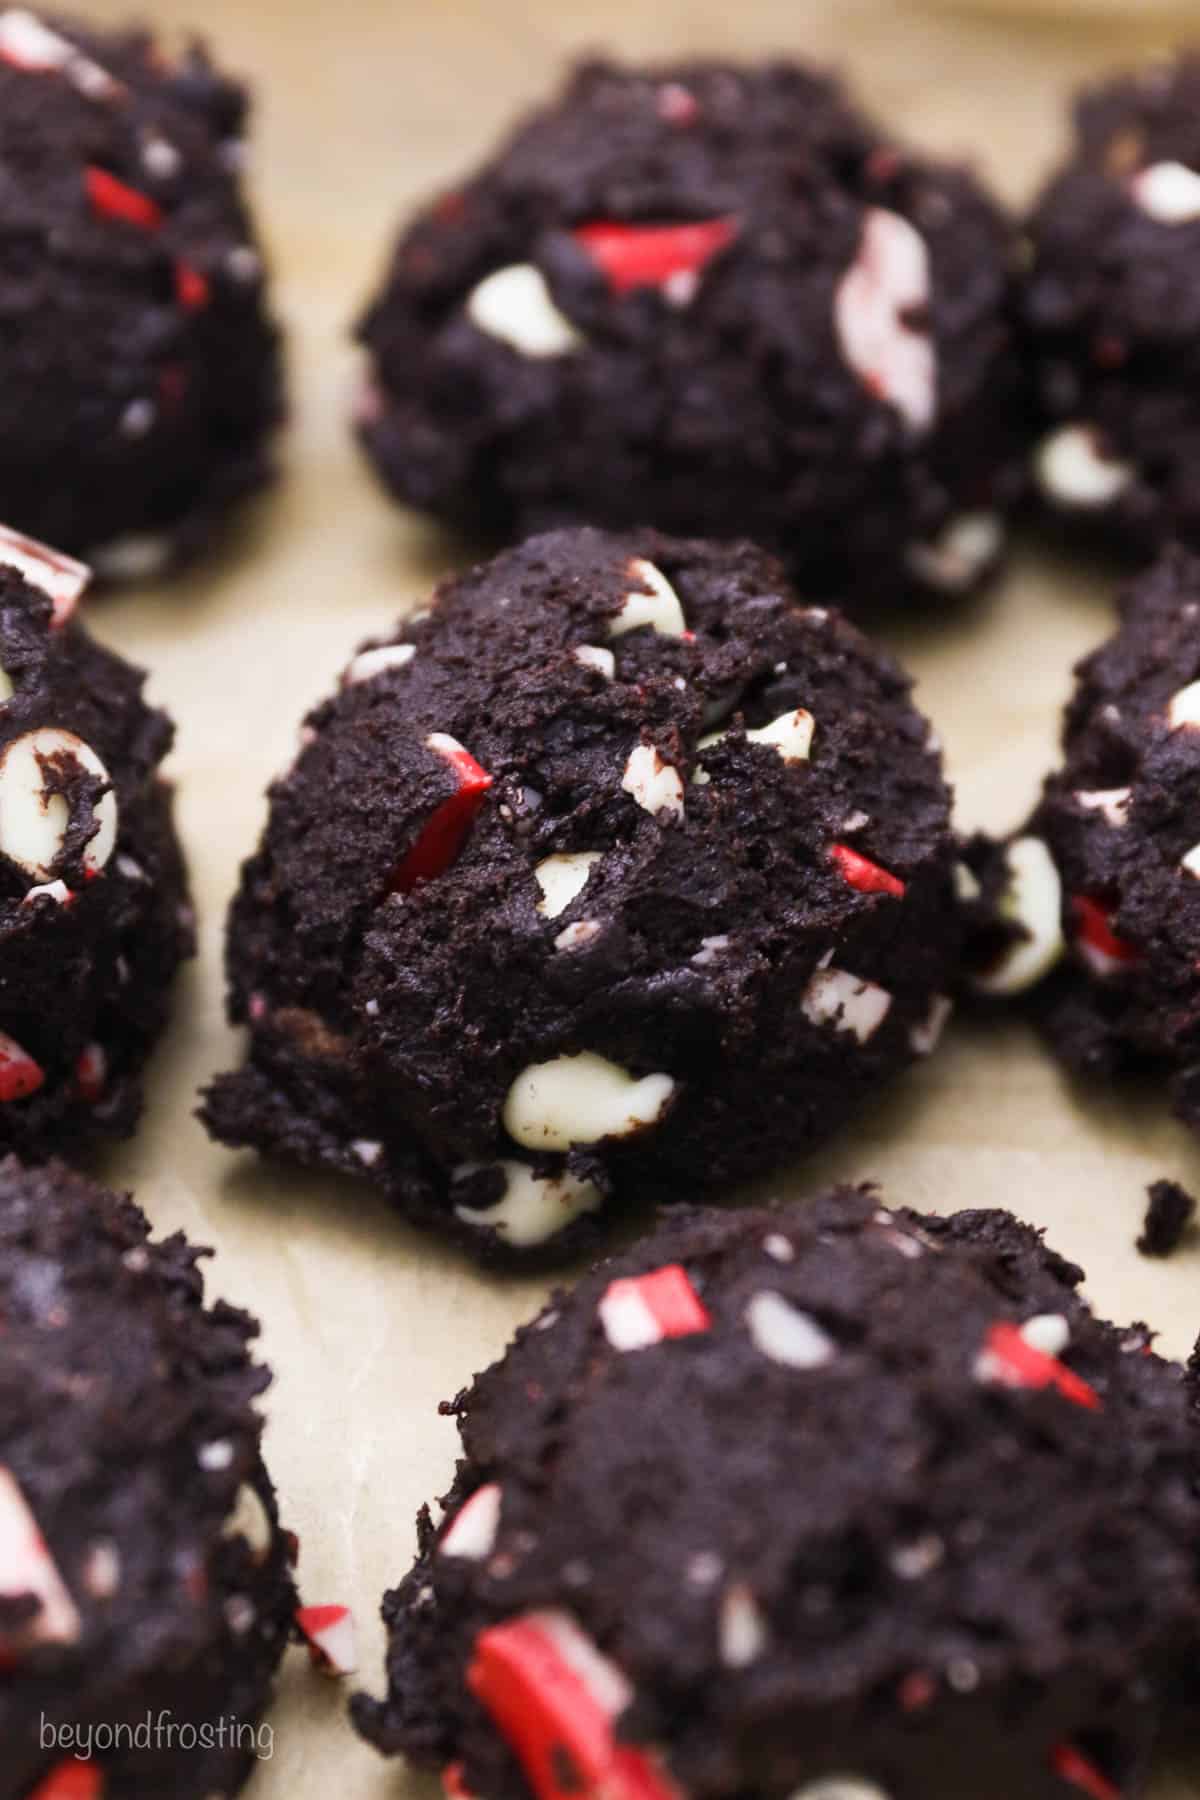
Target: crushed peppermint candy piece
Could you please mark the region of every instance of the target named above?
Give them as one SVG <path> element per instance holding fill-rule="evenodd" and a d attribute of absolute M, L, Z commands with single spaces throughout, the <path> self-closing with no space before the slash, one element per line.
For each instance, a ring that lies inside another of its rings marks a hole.
<path fill-rule="evenodd" d="M 1005 542 L 1005 524 L 999 514 L 980 511 L 955 516 L 948 521 L 933 542 L 911 544 L 906 553 L 906 562 L 912 573 L 927 585 L 944 592 L 959 593 L 968 590 L 999 556 Z"/>
<path fill-rule="evenodd" d="M 1059 1357 L 1069 1344 L 1071 1335 L 1068 1321 L 1063 1314 L 1039 1314 L 1024 1322 L 1020 1328 L 1021 1336 L 1037 1350 L 1048 1356 Z"/>
<path fill-rule="evenodd" d="M 324 1673 L 339 1677 L 354 1673 L 357 1666 L 355 1629 L 351 1609 L 342 1605 L 309 1605 L 297 1607 L 295 1617 L 296 1623 L 308 1644 L 312 1662 Z"/>
<path fill-rule="evenodd" d="M 611 1346 L 622 1353 L 645 1348 L 669 1339 L 702 1333 L 710 1329 L 711 1317 L 697 1295 L 683 1266 L 671 1263 L 640 1277 L 613 1280 L 598 1303 L 598 1313 L 606 1336 Z"/>
<path fill-rule="evenodd" d="M 1073 896 L 1070 903 L 1077 929 L 1075 948 L 1092 972 L 1103 977 L 1140 962 L 1141 954 L 1136 947 L 1116 935 L 1111 927 L 1111 916 L 1099 902 L 1085 896 Z"/>
<path fill-rule="evenodd" d="M 657 1123 L 675 1094 L 676 1082 L 664 1072 L 638 1078 L 622 1067 L 594 1053 L 584 1051 L 525 1068 L 511 1084 L 503 1110 L 504 1127 L 516 1143 L 536 1151 L 566 1151 L 578 1144 L 591 1144 L 607 1138 L 626 1136 Z"/>
<path fill-rule="evenodd" d="M 478 1800 L 466 1784 L 464 1776 L 464 1765 L 460 1760 L 446 1766 L 441 1773 L 441 1784 L 446 1800 Z"/>
<path fill-rule="evenodd" d="M 583 346 L 584 338 L 555 304 L 543 273 L 532 264 L 515 264 L 493 272 L 477 285 L 467 300 L 466 312 L 476 329 L 531 360 L 562 358 Z"/>
<path fill-rule="evenodd" d="M 677 1791 L 651 1754 L 618 1738 L 614 1726 L 634 1696 L 627 1679 L 564 1610 L 529 1612 L 478 1633 L 465 1682 L 511 1748 L 538 1800 L 579 1800 L 580 1795 L 604 1795 L 606 1800 L 679 1800 Z"/>
<path fill-rule="evenodd" d="M 713 260 L 736 240 L 740 227 L 737 218 L 730 216 L 704 221 L 670 225 L 593 222 L 576 228 L 572 236 L 601 271 L 613 293 L 620 297 L 641 288 L 656 288 L 671 295 L 680 293 L 679 277 L 693 278 L 681 290 L 690 299 L 694 286 Z"/>
<path fill-rule="evenodd" d="M 26 1098 L 38 1091 L 44 1084 L 46 1078 L 44 1069 L 17 1041 L 7 1034 L 0 1032 L 0 1103 L 6 1103 Z"/>
<path fill-rule="evenodd" d="M 746 1324 L 756 1348 L 771 1360 L 790 1368 L 808 1370 L 819 1368 L 834 1360 L 837 1353 L 837 1345 L 811 1316 L 795 1307 L 778 1291 L 767 1289 L 754 1294 L 746 1307 Z"/>
<path fill-rule="evenodd" d="M 433 733 L 425 740 L 427 749 L 447 762 L 457 778 L 457 789 L 425 820 L 417 839 L 403 857 L 392 879 L 393 891 L 408 893 L 419 880 L 431 880 L 445 871 L 457 858 L 494 779 L 457 740 L 444 733 Z"/>
<path fill-rule="evenodd" d="M 17 1482 L 9 1470 L 0 1464 L 0 1597 L 15 1599 L 32 1594 L 39 1602 L 37 1614 L 17 1627 L 14 1635 L 5 1634 L 4 1649 L 18 1651 L 43 1643 L 73 1644 L 80 1635 L 80 1616 Z"/>
<path fill-rule="evenodd" d="M 186 261 L 178 261 L 175 266 L 175 289 L 178 302 L 183 311 L 196 312 L 204 310 L 209 304 L 211 299 L 211 284 L 206 276 Z"/>
<path fill-rule="evenodd" d="M 438 1546 L 438 1555 L 474 1561 L 483 1560 L 491 1554 L 498 1533 L 502 1502 L 502 1491 L 498 1483 L 492 1482 L 479 1487 L 466 1501 L 442 1536 Z"/>
<path fill-rule="evenodd" d="M 836 843 L 830 849 L 831 859 L 835 862 L 847 884 L 863 894 L 881 893 L 898 898 L 904 897 L 906 887 L 903 881 L 848 845 Z"/>
<path fill-rule="evenodd" d="M 60 628 L 67 623 L 92 578 L 90 567 L 6 526 L 0 526 L 0 564 L 14 568 L 31 584 L 40 588 L 52 601 L 52 629 Z"/>
<path fill-rule="evenodd" d="M 13 8 L 0 12 L 0 61 L 30 73 L 61 73 L 82 93 L 96 99 L 113 97 L 122 91 L 121 85 L 103 67 L 87 56 L 74 44 L 49 27 L 31 11 Z"/>
<path fill-rule="evenodd" d="M 149 233 L 158 232 L 164 221 L 164 214 L 158 203 L 101 167 L 89 164 L 84 171 L 85 192 L 93 211 L 100 217 L 121 221 Z"/>
<path fill-rule="evenodd" d="M 108 1059 L 103 1047 L 97 1043 L 91 1043 L 85 1047 L 78 1057 L 75 1068 L 76 1085 L 81 1098 L 89 1104 L 96 1104 L 103 1098 L 107 1084 L 108 1068 Z"/>
<path fill-rule="evenodd" d="M 1001 1321 L 991 1327 L 975 1366 L 976 1378 L 983 1382 L 1018 1389 L 1039 1389 L 1053 1387 L 1066 1399 L 1087 1410 L 1099 1410 L 1103 1403 L 1095 1389 L 1055 1356 L 1046 1354 L 1027 1339 L 1022 1329 L 1009 1321 Z"/>
<path fill-rule="evenodd" d="M 924 432 L 933 424 L 936 406 L 936 363 L 932 335 L 924 317 L 931 292 L 929 258 L 924 240 L 906 218 L 885 209 L 869 207 L 865 214 L 857 255 L 837 286 L 834 308 L 835 329 L 843 358 L 873 395 L 894 407 L 913 431 Z"/>
<path fill-rule="evenodd" d="M 0 757 L 0 852 L 42 882 L 50 881 L 53 866 L 63 851 L 71 816 L 64 794 L 55 791 L 54 777 L 70 778 L 76 765 L 108 788 L 94 803 L 92 815 L 96 829 L 84 851 L 84 866 L 89 874 L 98 874 L 107 863 L 115 845 L 118 821 L 117 805 L 108 770 L 95 751 L 73 732 L 44 726 L 7 743 Z"/>
<path fill-rule="evenodd" d="M 1107 1777 L 1076 1747 L 1068 1743 L 1062 1743 L 1054 1747 L 1051 1756 L 1051 1765 L 1055 1773 L 1067 1784 L 1074 1787 L 1087 1796 L 1087 1800 L 1123 1800 L 1122 1790 Z"/>
<path fill-rule="evenodd" d="M 645 558 L 635 558 L 630 561 L 626 572 L 639 586 L 625 594 L 620 609 L 609 621 L 608 632 L 610 637 L 618 637 L 639 628 L 648 626 L 658 635 L 683 637 L 687 629 L 681 604 L 673 586 L 656 566 Z"/>
<path fill-rule="evenodd" d="M 933 995 L 924 1018 L 910 1028 L 909 1037 L 910 1047 L 916 1056 L 925 1057 L 931 1056 L 940 1042 L 946 1026 L 953 1012 L 954 1002 L 949 996 Z"/>
<path fill-rule="evenodd" d="M 759 1658 L 767 1647 L 768 1633 L 764 1618 L 751 1590 L 745 1583 L 735 1582 L 727 1587 L 722 1597 L 718 1622 L 718 1643 L 720 1659 L 725 1666 L 731 1668 L 746 1668 Z"/>
<path fill-rule="evenodd" d="M 73 1757 L 57 1763 L 30 1793 L 26 1800 L 103 1800 L 105 1780 L 100 1768 L 91 1760 L 83 1761 Z"/>

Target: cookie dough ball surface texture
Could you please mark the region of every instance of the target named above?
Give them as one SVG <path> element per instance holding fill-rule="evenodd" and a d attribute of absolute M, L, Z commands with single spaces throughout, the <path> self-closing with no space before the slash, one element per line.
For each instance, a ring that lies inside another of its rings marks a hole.
<path fill-rule="evenodd" d="M 457 525 L 510 538 L 572 521 L 752 538 L 778 550 L 810 592 L 858 609 L 895 603 L 916 587 L 945 597 L 973 586 L 1000 554 L 1004 511 L 1023 479 L 1026 405 L 1010 327 L 1010 229 L 968 173 L 911 157 L 863 122 L 835 81 L 785 62 L 741 69 L 707 64 L 644 72 L 597 63 L 582 66 L 561 96 L 522 125 L 486 167 L 420 216 L 401 238 L 382 288 L 359 329 L 370 362 L 357 425 L 380 475 L 399 498 Z"/>
<path fill-rule="evenodd" d="M 233 1019 L 250 1025 L 249 1061 L 209 1090 L 206 1119 L 218 1138 L 369 1177 L 414 1221 L 451 1232 L 483 1253 L 562 1255 L 633 1183 L 675 1199 L 775 1166 L 829 1135 L 906 1062 L 934 1047 L 956 945 L 947 791 L 937 754 L 902 671 L 834 613 L 800 606 L 775 561 L 751 547 L 579 530 L 545 535 L 444 586 L 433 609 L 350 663 L 338 695 L 310 716 L 298 762 L 272 790 L 269 823 L 233 906 L 229 944 Z"/>
<path fill-rule="evenodd" d="M 137 1207 L 54 1164 L 30 1173 L 11 1158 L 0 1164 L 0 1704 L 0 1796 L 7 1800 L 87 1794 L 105 1800 L 196 1800 L 237 1790 L 253 1766 L 254 1732 L 289 1632 L 295 1597 L 273 1490 L 260 1456 L 261 1419 L 253 1404 L 271 1377 L 248 1353 L 256 1322 L 221 1301 L 205 1308 L 197 1252 L 179 1235 L 154 1243 Z M 133 1730 L 164 1715 L 174 1723 L 175 1740 L 128 1742 Z M 71 1756 L 91 1730 L 95 1756 L 82 1765 Z M 215 1741 L 196 1740 L 207 1725 Z"/>
<path fill-rule="evenodd" d="M 1146 1070 L 1166 1078 L 1183 1119 L 1200 1130 L 1200 972 L 1195 949 L 1200 939 L 1200 558 L 1176 547 L 1126 591 L 1118 632 L 1080 665 L 1064 725 L 1064 766 L 1047 780 L 1040 805 L 1016 842 L 979 856 L 985 891 L 977 905 L 985 918 L 969 953 L 987 993 L 1025 996 L 1068 1066 L 1090 1080 Z M 1016 936 L 997 938 L 996 921 Z"/>
<path fill-rule="evenodd" d="M 870 1189 L 841 1190 L 804 1205 L 735 1214 L 686 1209 L 635 1251 L 597 1270 L 521 1330 L 506 1355 L 454 1401 L 463 1452 L 440 1526 L 422 1513 L 418 1563 L 383 1607 L 390 1638 L 386 1700 L 356 1699 L 357 1724 L 382 1749 L 448 1772 L 447 1790 L 514 1800 L 618 1793 L 642 1800 L 755 1795 L 831 1800 L 1060 1800 L 1138 1794 L 1164 1708 L 1194 1655 L 1198 1628 L 1196 1429 L 1185 1371 L 1151 1353 L 1144 1327 L 1123 1331 L 1095 1318 L 1075 1290 L 1082 1275 L 1005 1212 L 931 1218 L 885 1206 Z"/>
<path fill-rule="evenodd" d="M 0 7 L 0 518 L 88 559 L 106 580 L 150 577 L 202 550 L 231 504 L 262 484 L 270 472 L 268 441 L 282 411 L 278 336 L 264 306 L 262 265 L 240 189 L 247 101 L 242 89 L 219 74 L 198 45 L 171 56 L 142 31 L 102 34 L 53 16 Z"/>
<path fill-rule="evenodd" d="M 80 1149 L 98 1138 L 129 1135 L 140 1112 L 142 1068 L 166 1021 L 170 987 L 181 959 L 192 953 L 194 929 L 183 862 L 172 820 L 172 792 L 158 772 L 174 736 L 171 720 L 144 701 L 142 672 L 95 642 L 71 614 L 71 594 L 86 582 L 87 570 L 0 529 L 0 1151 L 15 1150 L 32 1158 Z"/>
<path fill-rule="evenodd" d="M 1140 554 L 1179 534 L 1200 543 L 1200 57 L 1191 55 L 1087 91 L 1077 104 L 1075 148 L 1038 203 L 1029 225 L 1033 259 L 1022 306 L 1043 423 L 1033 466 L 1041 496 L 1062 515 Z"/>

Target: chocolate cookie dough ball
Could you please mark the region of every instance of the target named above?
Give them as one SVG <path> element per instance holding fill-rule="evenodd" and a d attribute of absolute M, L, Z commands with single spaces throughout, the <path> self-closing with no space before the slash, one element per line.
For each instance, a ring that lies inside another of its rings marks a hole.
<path fill-rule="evenodd" d="M 29 1172 L 11 1157 L 0 1164 L 0 1681 L 0 1800 L 201 1799 L 238 1790 L 254 1765 L 256 1732 L 296 1607 L 287 1544 L 260 1451 L 262 1420 L 253 1404 L 271 1378 L 247 1353 L 258 1324 L 222 1301 L 205 1308 L 198 1252 L 179 1234 L 155 1243 L 137 1206 L 55 1165 Z M 165 1716 L 174 1737 L 155 1736 Z"/>
<path fill-rule="evenodd" d="M 1069 1067 L 1094 1080 L 1143 1069 L 1165 1076 L 1183 1119 L 1200 1131 L 1200 656 L 1200 559 L 1176 546 L 1124 594 L 1117 634 L 1080 664 L 1064 727 L 1064 766 L 1046 781 L 1040 805 L 1018 838 L 998 849 L 979 843 L 969 857 L 981 882 L 970 957 L 984 993 L 1024 995 Z"/>
<path fill-rule="evenodd" d="M 1191 55 L 1083 93 L 1076 110 L 1076 142 L 1070 158 L 1040 199 L 1029 224 L 1033 261 L 1024 292 L 1023 306 L 1043 422 L 1034 468 L 1043 498 L 1058 512 L 1140 554 L 1179 534 L 1200 541 L 1200 57 Z"/>
<path fill-rule="evenodd" d="M 193 926 L 181 853 L 172 822 L 172 793 L 157 771 L 174 738 L 170 718 L 144 702 L 142 672 L 96 643 L 71 615 L 89 572 L 77 563 L 0 527 L 0 1152 L 15 1149 L 36 1159 L 131 1131 L 141 1108 L 141 1070 L 165 1023 L 170 985 L 181 959 L 193 950 Z"/>
<path fill-rule="evenodd" d="M 433 609 L 351 663 L 337 695 L 310 715 L 298 762 L 272 790 L 269 823 L 233 906 L 229 943 L 232 1018 L 250 1025 L 249 1061 L 210 1090 L 204 1116 L 219 1139 L 370 1177 L 414 1221 L 452 1233 L 484 1254 L 565 1254 L 598 1213 L 636 1184 L 671 1199 L 773 1167 L 829 1135 L 914 1056 L 930 1051 L 943 1022 L 956 938 L 947 785 L 902 671 L 833 613 L 800 606 L 774 560 L 752 547 L 583 530 L 545 535 L 444 586 Z"/>
<path fill-rule="evenodd" d="M 945 1220 L 883 1207 L 871 1189 L 840 1189 L 811 1204 L 737 1214 L 688 1209 L 654 1237 L 553 1301 L 454 1405 L 464 1446 L 441 1526 L 421 1513 L 417 1564 L 383 1606 L 390 1638 L 386 1700 L 355 1699 L 357 1725 L 381 1749 L 443 1771 L 447 1793 L 510 1800 L 729 1800 L 749 1794 L 795 1800 L 1134 1800 L 1167 1704 L 1193 1666 L 1200 1635 L 1198 1445 L 1191 1381 L 1150 1351 L 1145 1327 L 1122 1330 L 1094 1317 L 1076 1290 L 1083 1275 L 1006 1212 L 967 1212 Z"/>
<path fill-rule="evenodd" d="M 382 288 L 359 330 L 371 363 L 357 425 L 381 477 L 400 499 L 457 525 L 510 538 L 572 521 L 752 538 L 778 550 L 811 595 L 833 594 L 851 609 L 899 602 L 915 587 L 951 594 L 973 586 L 1000 554 L 1004 511 L 1022 481 L 1027 412 L 1010 327 L 1010 227 L 968 173 L 902 152 L 859 116 L 835 81 L 783 62 L 740 68 L 704 63 L 647 71 L 590 63 L 476 175 L 425 211 L 402 237 Z"/>
<path fill-rule="evenodd" d="M 172 60 L 141 30 L 103 34 L 55 17 L 7 7 L 0 18 L 0 518 L 88 559 L 105 579 L 150 577 L 202 550 L 231 505 L 264 482 L 271 470 L 268 441 L 282 413 L 279 336 L 264 307 L 262 266 L 239 186 L 247 103 L 244 90 L 218 74 L 199 45 Z"/>

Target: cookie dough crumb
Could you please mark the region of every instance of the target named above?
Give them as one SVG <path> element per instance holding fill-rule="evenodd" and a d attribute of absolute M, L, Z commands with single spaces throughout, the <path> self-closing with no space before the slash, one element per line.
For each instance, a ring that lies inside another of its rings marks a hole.
<path fill-rule="evenodd" d="M 1193 1220 L 1196 1210 L 1196 1199 L 1176 1182 L 1161 1179 L 1147 1188 L 1148 1200 L 1142 1233 L 1137 1240 L 1136 1247 L 1142 1256 L 1162 1258 L 1170 1257 L 1179 1246 Z"/>

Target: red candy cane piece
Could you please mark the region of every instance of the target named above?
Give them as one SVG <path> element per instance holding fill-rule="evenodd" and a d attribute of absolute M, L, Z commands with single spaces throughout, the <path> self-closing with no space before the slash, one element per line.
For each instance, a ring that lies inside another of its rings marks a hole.
<path fill-rule="evenodd" d="M 392 885 L 395 891 L 406 894 L 421 880 L 433 879 L 451 865 L 459 853 L 493 779 L 457 740 L 443 733 L 435 733 L 426 739 L 426 747 L 449 763 L 458 780 L 457 790 L 438 806 L 425 822 L 417 839 L 402 859 L 394 875 Z"/>
<path fill-rule="evenodd" d="M 0 1032 L 0 1104 L 27 1098 L 38 1091 L 45 1083 L 45 1072 L 30 1054 L 10 1036 Z"/>
<path fill-rule="evenodd" d="M 211 286 L 206 276 L 186 262 L 180 261 L 175 264 L 175 286 L 177 299 L 182 309 L 191 312 L 203 311 L 211 301 Z"/>
<path fill-rule="evenodd" d="M 58 1763 L 30 1794 L 27 1800 L 102 1800 L 106 1782 L 101 1771 L 92 1761 L 81 1761 L 71 1758 Z"/>
<path fill-rule="evenodd" d="M 1054 1771 L 1063 1781 L 1076 1788 L 1091 1800 L 1122 1800 L 1121 1790 L 1075 1747 L 1067 1742 L 1055 1746 L 1051 1756 L 1051 1765 Z"/>
<path fill-rule="evenodd" d="M 930 299 L 929 255 L 923 240 L 906 218 L 882 208 L 867 208 L 855 257 L 837 285 L 834 303 L 834 326 L 843 358 L 869 392 L 896 408 L 913 431 L 925 431 L 933 424 L 936 408 L 936 360 L 932 337 L 922 315 Z"/>
<path fill-rule="evenodd" d="M 897 898 L 903 898 L 906 888 L 903 881 L 847 845 L 834 843 L 829 853 L 848 884 L 862 893 L 885 893 Z"/>
<path fill-rule="evenodd" d="M 681 1265 L 670 1264 L 641 1277 L 619 1279 L 610 1283 L 599 1303 L 598 1312 L 608 1340 L 617 1350 L 628 1351 L 653 1345 L 666 1339 L 708 1331 L 712 1321 Z"/>
<path fill-rule="evenodd" d="M 1077 944 L 1088 965 L 1100 976 L 1139 962 L 1141 952 L 1113 932 L 1108 912 L 1096 900 L 1083 896 L 1072 896 L 1070 903 L 1077 927 Z"/>
<path fill-rule="evenodd" d="M 147 232 L 156 232 L 163 223 L 163 211 L 152 198 L 131 187 L 104 169 L 89 164 L 85 170 L 85 188 L 90 204 L 99 216 L 120 220 Z"/>
<path fill-rule="evenodd" d="M 90 1104 L 97 1104 L 104 1095 L 107 1082 L 108 1066 L 106 1054 L 100 1044 L 90 1043 L 80 1054 L 75 1069 L 76 1083 L 80 1096 Z"/>
<path fill-rule="evenodd" d="M 334 1676 L 348 1675 L 354 1672 L 357 1665 L 354 1623 L 351 1609 L 342 1605 L 314 1605 L 298 1607 L 295 1614 L 296 1623 L 307 1641 L 313 1663 L 324 1673 Z"/>
<path fill-rule="evenodd" d="M 685 276 L 699 277 L 711 261 L 734 241 L 740 228 L 736 218 L 727 217 L 701 222 L 670 225 L 653 224 L 637 225 L 599 221 L 576 227 L 573 236 L 602 272 L 612 290 L 619 296 L 643 287 L 663 287 L 674 278 Z"/>
<path fill-rule="evenodd" d="M 11 1598 L 32 1594 L 40 1601 L 40 1610 L 5 1643 L 5 1649 L 18 1650 L 41 1643 L 72 1643 L 79 1637 L 80 1623 L 78 1612 L 18 1484 L 10 1472 L 0 1464 L 0 1596 Z"/>
<path fill-rule="evenodd" d="M 80 597 L 90 583 L 92 572 L 88 566 L 8 527 L 0 525 L 0 563 L 16 569 L 27 581 L 41 589 L 52 601 L 52 628 L 61 628 L 73 614 Z"/>
<path fill-rule="evenodd" d="M 444 1768 L 441 1774 L 441 1784 L 446 1800 L 477 1800 L 477 1798 L 465 1783 L 464 1766 L 461 1761 L 455 1761 Z"/>
<path fill-rule="evenodd" d="M 646 1752 L 616 1741 L 613 1725 L 632 1699 L 632 1690 L 622 1672 L 602 1654 L 569 1614 L 557 1609 L 529 1613 L 479 1633 L 465 1680 L 512 1749 L 540 1800 L 679 1800 L 679 1792 Z"/>
<path fill-rule="evenodd" d="M 1038 1389 L 1053 1387 L 1065 1398 L 1089 1410 L 1099 1410 L 1103 1404 L 1096 1390 L 1058 1359 L 1037 1349 L 1027 1341 L 1020 1328 L 1010 1322 L 1000 1322 L 989 1328 L 981 1361 L 980 1373 L 982 1378 L 1010 1387 Z"/>

